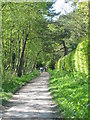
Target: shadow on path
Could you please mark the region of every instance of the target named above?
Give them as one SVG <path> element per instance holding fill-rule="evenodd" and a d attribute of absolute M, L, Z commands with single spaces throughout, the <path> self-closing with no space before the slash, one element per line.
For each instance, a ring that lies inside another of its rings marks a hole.
<path fill-rule="evenodd" d="M 17 92 L 13 96 L 9 101 L 6 107 L 7 107 L 3 112 L 2 118 L 4 118 L 1 120 L 28 120 L 32 119 L 31 120 L 35 119 L 40 120 L 42 119 L 53 120 L 57 118 L 61 118 L 61 114 L 60 116 L 59 113 L 57 113 L 58 108 L 52 100 L 50 93 L 48 89 L 49 75 L 47 72 L 42 72 L 44 73 L 41 73 L 40 77 L 37 78 L 31 81 L 26 85 L 24 86 Z"/>

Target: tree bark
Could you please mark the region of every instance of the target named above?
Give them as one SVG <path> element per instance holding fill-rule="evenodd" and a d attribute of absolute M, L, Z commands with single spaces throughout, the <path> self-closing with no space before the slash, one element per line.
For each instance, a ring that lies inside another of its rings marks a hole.
<path fill-rule="evenodd" d="M 28 57 L 29 52 L 28 54 L 28 49 L 27 51 L 27 56 L 25 58 L 24 70 L 25 75 L 27 71 L 27 67 Z"/>
<path fill-rule="evenodd" d="M 18 53 L 17 66 L 17 70 L 18 68 L 18 67 L 20 59 L 20 45 L 21 41 L 19 37 L 19 32 L 18 35 Z"/>
<path fill-rule="evenodd" d="M 10 42 L 9 53 L 10 53 L 9 56 L 9 61 L 11 64 L 12 57 L 11 59 L 12 53 L 12 29 L 11 31 L 10 38 Z"/>
<path fill-rule="evenodd" d="M 64 41 L 62 39 L 61 43 L 62 42 L 64 49 L 64 56 L 68 54 L 68 50 L 66 46 Z"/>
<path fill-rule="evenodd" d="M 37 56 L 36 54 L 36 58 L 33 65 L 32 66 L 32 71 L 33 71 L 36 65 L 37 59 L 41 51 L 42 50 L 38 51 Z"/>
<path fill-rule="evenodd" d="M 23 61 L 24 53 L 27 40 L 29 33 L 26 35 L 25 41 L 24 39 L 24 44 L 23 45 L 21 54 L 20 63 L 18 69 L 18 76 L 20 77 L 22 75 L 22 71 Z"/>

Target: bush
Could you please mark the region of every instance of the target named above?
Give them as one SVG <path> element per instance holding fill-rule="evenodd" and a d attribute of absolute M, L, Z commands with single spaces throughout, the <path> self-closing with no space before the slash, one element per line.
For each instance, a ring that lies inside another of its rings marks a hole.
<path fill-rule="evenodd" d="M 85 75 L 81 73 L 77 72 L 69 72 L 65 71 L 61 73 L 58 71 L 54 71 L 51 73 L 50 84 L 49 88 L 53 97 L 53 98 L 58 105 L 60 109 L 62 116 L 66 118 L 88 118 L 88 77 Z"/>
<path fill-rule="evenodd" d="M 84 41 L 78 45 L 77 49 L 70 53 L 64 57 L 59 59 L 58 63 L 56 64 L 56 68 L 62 72 L 63 70 L 70 71 L 78 71 L 87 75 L 88 75 L 88 41 Z"/>
<path fill-rule="evenodd" d="M 63 117 L 68 118 L 88 118 L 88 106 L 89 108 L 88 99 L 88 41 L 84 41 L 78 45 L 76 50 L 75 50 L 64 57 L 59 59 L 59 60 L 56 65 L 56 70 L 52 72 L 51 73 L 50 84 L 50 88 L 49 88 L 52 94 L 53 98 L 58 105 L 62 114 Z"/>

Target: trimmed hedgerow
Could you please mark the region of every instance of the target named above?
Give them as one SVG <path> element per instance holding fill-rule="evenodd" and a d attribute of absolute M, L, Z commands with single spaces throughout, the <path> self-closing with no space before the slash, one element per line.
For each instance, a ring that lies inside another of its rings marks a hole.
<path fill-rule="evenodd" d="M 61 113 L 64 118 L 79 118 L 88 119 L 88 110 L 89 106 L 88 99 L 88 41 L 84 41 L 78 45 L 76 50 L 75 50 L 64 57 L 60 59 L 59 60 L 56 65 L 56 70 L 51 72 L 51 75 L 49 85 L 50 85 L 49 88 L 51 92 L 53 98 L 59 107 Z"/>
<path fill-rule="evenodd" d="M 59 59 L 59 60 L 56 65 L 56 68 L 62 72 L 63 70 L 70 71 L 78 71 L 87 75 L 88 75 L 88 49 L 87 51 L 88 47 L 88 41 L 83 41 L 83 42 L 79 44 L 76 50 L 75 50 L 71 53 L 70 53 L 64 57 Z"/>

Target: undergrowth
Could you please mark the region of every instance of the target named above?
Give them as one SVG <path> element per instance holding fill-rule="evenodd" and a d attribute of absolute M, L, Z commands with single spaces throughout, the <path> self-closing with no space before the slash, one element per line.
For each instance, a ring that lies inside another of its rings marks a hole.
<path fill-rule="evenodd" d="M 2 103 L 4 106 L 5 102 L 6 104 L 7 102 L 12 96 L 15 92 L 27 83 L 31 81 L 29 80 L 31 80 L 40 75 L 40 72 L 39 72 L 35 70 L 35 71 L 29 74 L 23 75 L 20 77 L 15 77 L 15 76 L 8 80 L 2 80 L 2 92 L 0 93 L 0 97 L 2 97 Z"/>
<path fill-rule="evenodd" d="M 62 116 L 66 118 L 88 118 L 88 77 L 85 75 L 78 72 L 69 72 L 63 71 L 65 72 L 60 73 L 60 71 L 52 71 L 51 73 L 50 84 L 49 88 L 53 97 L 53 98 L 58 105 L 60 109 Z"/>

